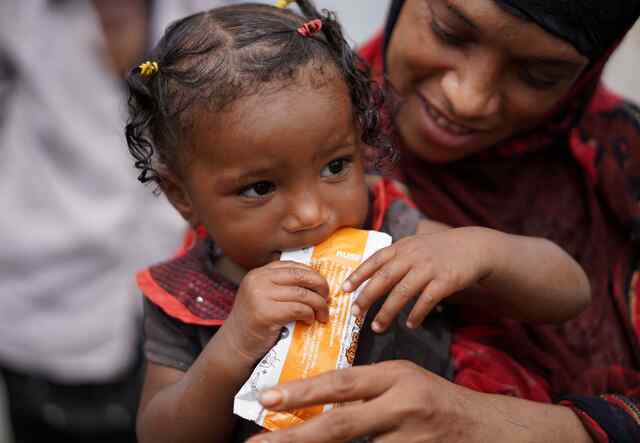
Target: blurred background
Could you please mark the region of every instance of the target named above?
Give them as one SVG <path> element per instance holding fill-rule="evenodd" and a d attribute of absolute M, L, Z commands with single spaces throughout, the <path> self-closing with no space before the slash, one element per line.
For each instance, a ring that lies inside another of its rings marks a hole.
<path fill-rule="evenodd" d="M 127 10 L 133 4 L 146 4 L 144 0 L 137 1 L 121 0 L 86 2 L 85 10 L 71 10 L 69 2 L 56 2 L 61 9 L 57 14 L 46 13 L 45 0 L 3 0 L 0 5 L 0 108 L 6 105 L 9 92 L 23 93 L 22 113 L 0 109 L 0 153 L 3 157 L 0 170 L 12 168 L 11 174 L 0 174 L 0 184 L 3 188 L 2 207 L 4 214 L 16 214 L 30 207 L 35 213 L 42 212 L 52 194 L 57 199 L 49 201 L 58 208 L 70 203 L 64 188 L 57 188 L 42 198 L 44 191 L 51 191 L 41 177 L 32 178 L 29 172 L 32 165 L 64 164 L 67 169 L 86 160 L 60 148 L 59 159 L 51 159 L 53 150 L 43 144 L 42 136 L 47 134 L 86 150 L 88 145 L 95 144 L 106 152 L 107 144 L 122 152 L 98 164 L 121 170 L 116 182 L 130 182 L 130 186 L 119 187 L 120 193 L 133 196 L 123 200 L 96 191 L 101 205 L 97 216 L 89 210 L 70 215 L 85 217 L 86 225 L 79 226 L 80 236 L 126 233 L 124 244 L 117 245 L 121 253 L 130 253 L 119 267 L 113 261 L 121 259 L 111 250 L 104 267 L 110 274 L 98 287 L 80 290 L 85 293 L 96 290 L 96 295 L 110 294 L 115 298 L 120 297 L 118 306 L 96 306 L 98 315 L 117 323 L 118 332 L 135 336 L 136 323 L 126 324 L 108 317 L 118 309 L 135 310 L 127 300 L 135 300 L 136 292 L 132 277 L 133 271 L 170 253 L 178 243 L 183 225 L 163 200 L 152 197 L 150 189 L 145 189 L 133 180 L 121 130 L 124 116 L 124 98 L 122 86 L 114 73 L 138 56 L 150 40 L 155 40 L 169 20 L 216 3 L 204 0 L 174 0 L 154 2 L 159 8 L 152 21 L 144 12 L 127 16 L 118 5 L 127 2 Z M 54 394 L 58 382 L 74 382 L 56 376 L 65 371 L 64 364 L 46 366 L 47 349 L 54 349 L 57 342 L 47 341 L 43 326 L 20 320 L 18 329 L 8 322 L 5 330 L 0 325 L 0 352 L 0 369 L 5 368 L 5 377 L 21 389 L 24 397 L 32 400 L 20 405 L 26 411 L 34 407 L 33 402 L 40 402 L 38 412 L 51 429 L 68 426 L 76 420 L 92 423 L 97 418 L 80 411 L 71 411 Z M 33 297 L 33 289 L 24 287 L 21 281 L 11 279 L 13 274 L 34 284 L 42 278 L 39 285 L 71 291 L 69 276 L 54 269 L 48 280 L 39 275 L 29 274 L 41 264 L 37 249 L 25 252 L 23 245 L 16 241 L 16 250 L 24 259 L 33 261 L 33 268 L 25 262 L 7 260 L 17 252 L 0 254 L 0 323 L 3 319 L 2 311 L 24 315 L 27 309 L 48 309 L 47 301 L 39 299 L 27 307 L 11 305 L 13 299 L 22 292 Z M 354 45 L 361 44 L 382 27 L 389 0 L 316 0 L 319 6 L 336 11 Z M 605 80 L 613 89 L 640 102 L 640 82 L 637 75 L 640 70 L 640 25 L 636 25 L 610 63 L 606 71 Z M 111 57 L 112 76 L 105 76 L 98 57 L 83 58 L 82 51 L 95 50 L 99 41 L 110 33 L 116 35 L 114 48 L 122 57 Z M 130 428 L 134 418 L 130 404 L 120 404 L 114 399 L 105 403 L 101 414 L 107 413 L 114 427 Z M 38 229 L 29 216 L 10 220 L 4 216 L 0 226 L 3 244 L 13 230 L 28 227 L 35 230 L 26 232 L 24 239 L 38 238 Z M 38 349 L 41 361 L 2 346 L 9 336 L 25 349 L 30 345 L 23 337 L 35 331 L 34 337 L 42 337 L 43 344 Z M 5 385 L 0 376 L 0 443 L 13 442 L 9 423 Z M 62 339 L 74 344 L 74 337 L 90 343 L 91 327 L 104 327 L 99 320 L 95 325 L 90 321 L 76 327 L 64 329 Z M 100 367 L 102 360 L 97 357 L 87 363 L 96 365 L 91 374 L 77 374 L 84 384 L 117 369 Z M 72 135 L 58 133 L 42 125 L 54 117 L 57 124 L 73 126 Z M 110 92 L 120 97 L 112 108 L 98 107 L 101 95 Z M 68 110 L 86 99 L 95 107 L 75 115 Z M 114 219 L 120 230 L 112 231 L 104 224 L 113 217 L 107 210 L 120 212 L 121 217 Z M 138 41 L 140 47 L 132 48 L 130 44 L 139 34 L 139 29 L 146 29 L 151 39 Z M 29 365 L 37 369 L 38 377 L 22 378 L 19 371 Z M 12 199 L 6 195 L 18 195 L 37 185 L 32 190 L 41 197 Z M 136 371 L 139 361 L 122 361 L 120 371 Z M 71 82 L 74 89 L 71 94 L 56 82 L 54 73 L 60 73 L 61 82 Z M 22 74 L 26 80 L 14 89 L 6 81 Z M 108 283 L 120 279 L 117 275 L 128 275 L 123 287 L 110 287 Z M 100 391 L 92 391 L 88 396 L 81 394 L 79 400 L 93 402 Z M 56 49 L 60 51 L 55 57 L 38 58 L 38 51 L 50 52 Z M 121 112 L 111 121 L 100 113 L 111 109 Z M 85 262 L 92 251 L 83 249 L 73 251 Z M 78 317 L 82 311 L 75 300 L 68 309 Z M 16 356 L 17 365 L 2 360 L 3 354 Z M 110 393 L 122 388 L 117 380 L 107 386 Z M 103 249 L 114 247 L 87 241 L 90 246 Z M 93 46 L 77 47 L 78 41 L 88 40 Z M 42 244 L 49 244 L 55 253 L 55 240 L 45 239 Z M 65 15 L 70 22 L 84 24 L 74 28 L 62 19 Z M 97 23 L 102 23 L 104 35 L 95 32 Z M 127 19 L 133 25 L 122 27 L 117 23 Z M 91 74 L 100 79 L 100 83 L 87 81 Z M 98 68 L 93 71 L 85 69 L 94 61 Z M 102 11 L 89 10 L 94 3 L 102 7 Z M 12 152 L 9 143 L 20 145 L 20 149 Z M 65 220 L 49 220 L 54 224 L 64 224 Z M 22 157 L 31 156 L 23 161 L 16 160 L 18 153 Z M 136 372 L 128 372 L 125 377 L 137 377 Z M 33 153 L 24 147 L 33 142 Z M 96 140 L 103 135 L 107 143 Z M 113 437 L 111 441 L 130 441 Z M 124 341 L 131 343 L 136 341 L 130 337 Z M 19 274 L 26 264 L 29 269 Z M 44 149 L 46 155 L 36 154 Z M 131 207 L 128 212 L 122 205 Z M 61 179 L 52 175 L 51 180 Z"/>

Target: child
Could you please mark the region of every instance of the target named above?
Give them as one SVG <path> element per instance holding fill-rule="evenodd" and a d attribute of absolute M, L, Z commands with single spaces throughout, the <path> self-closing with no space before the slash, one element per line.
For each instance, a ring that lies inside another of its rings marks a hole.
<path fill-rule="evenodd" d="M 399 318 L 407 322 L 408 301 L 426 288 L 409 321 L 416 328 L 434 300 L 469 287 L 479 293 L 497 292 L 496 298 L 466 297 L 473 303 L 499 306 L 505 314 L 533 321 L 561 320 L 581 310 L 588 297 L 588 284 L 579 266 L 557 247 L 545 241 L 506 235 L 485 229 L 468 228 L 415 237 L 420 216 L 390 182 L 381 179 L 369 193 L 362 164 L 374 154 L 383 159 L 391 155 L 380 126 L 378 90 L 374 88 L 362 63 L 344 40 L 339 25 L 331 15 L 321 16 L 309 1 L 297 1 L 304 17 L 284 9 L 252 3 L 225 7 L 187 17 L 170 26 L 148 61 L 132 71 L 128 81 L 131 94 L 127 139 L 142 181 L 155 180 L 166 197 L 198 233 L 174 260 L 152 267 L 138 276 L 145 298 L 145 349 L 148 364 L 137 429 L 142 442 L 240 441 L 256 429 L 232 415 L 233 397 L 261 358 L 275 342 L 282 326 L 292 321 L 326 321 L 328 284 L 318 273 L 300 264 L 278 261 L 281 251 L 318 244 L 342 226 L 388 231 L 399 242 L 365 264 L 349 282 L 357 285 L 364 275 L 380 269 L 366 293 L 366 307 L 391 290 L 377 327 L 381 332 L 406 304 Z M 397 333 L 379 335 L 383 341 L 362 337 L 360 362 L 409 357 L 425 343 L 447 349 L 445 334 L 427 335 L 436 326 L 429 317 L 429 328 L 407 329 L 403 323 L 394 324 Z M 446 363 L 433 370 L 446 373 Z"/>

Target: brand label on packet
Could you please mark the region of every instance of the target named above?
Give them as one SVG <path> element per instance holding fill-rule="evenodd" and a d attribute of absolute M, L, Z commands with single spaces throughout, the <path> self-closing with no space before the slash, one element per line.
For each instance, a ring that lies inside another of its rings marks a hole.
<path fill-rule="evenodd" d="M 309 325 L 299 322 L 293 322 L 284 327 L 277 343 L 258 364 L 249 379 L 242 387 L 234 399 L 234 413 L 273 431 L 291 426 L 332 408 L 334 405 L 317 406 L 286 413 L 278 413 L 265 410 L 256 399 L 259 391 L 289 381 L 311 377 L 332 370 L 350 367 L 353 363 L 362 320 L 351 315 L 351 306 L 365 285 L 349 295 L 341 290 L 342 283 L 360 264 L 380 249 L 390 245 L 393 239 L 386 233 L 344 228 L 319 245 L 296 251 L 284 252 L 280 259 L 284 261 L 296 261 L 310 266 L 326 278 L 329 285 L 329 321 L 324 324 L 319 322 Z"/>

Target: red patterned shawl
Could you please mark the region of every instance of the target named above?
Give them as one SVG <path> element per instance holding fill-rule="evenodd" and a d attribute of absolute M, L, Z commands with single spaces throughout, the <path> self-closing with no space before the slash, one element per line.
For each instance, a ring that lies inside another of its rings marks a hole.
<path fill-rule="evenodd" d="M 464 340 L 480 341 L 498 347 L 539 373 L 549 382 L 554 396 L 569 393 L 591 394 L 618 393 L 639 397 L 640 393 L 640 293 L 638 274 L 638 241 L 640 234 L 640 110 L 606 90 L 599 82 L 602 69 L 610 53 L 583 75 L 566 99 L 555 109 L 546 123 L 533 132 L 473 157 L 447 165 L 434 165 L 403 151 L 398 174 L 411 190 L 411 197 L 428 217 L 453 226 L 481 225 L 511 233 L 549 238 L 563 247 L 581 263 L 590 277 L 593 291 L 593 303 L 582 315 L 560 326 L 535 326 L 497 319 L 479 318 L 478 313 L 468 313 L 458 331 L 458 348 L 454 347 L 454 358 L 461 372 L 469 369 L 480 385 L 496 380 L 482 380 L 482 370 L 493 361 L 494 355 L 479 357 L 479 361 L 464 359 Z M 381 34 L 360 50 L 363 57 L 371 63 L 378 79 L 382 79 L 383 61 L 383 39 Z"/>

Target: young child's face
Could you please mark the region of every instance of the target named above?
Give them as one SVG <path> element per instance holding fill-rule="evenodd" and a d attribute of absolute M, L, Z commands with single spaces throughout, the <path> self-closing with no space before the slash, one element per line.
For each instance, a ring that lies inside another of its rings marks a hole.
<path fill-rule="evenodd" d="M 293 85 L 264 94 L 243 98 L 234 103 L 231 110 L 217 113 L 203 112 L 193 129 L 183 183 L 184 202 L 175 205 L 192 224 L 202 223 L 228 258 L 248 270 L 278 259 L 281 251 L 314 245 L 324 240 L 340 227 L 362 227 L 369 207 L 361 156 L 362 145 L 358 128 L 353 116 L 348 90 L 344 82 L 337 80 L 322 86 L 303 80 Z"/>

